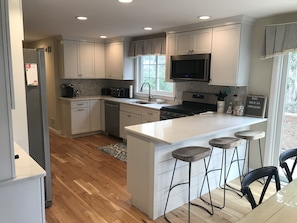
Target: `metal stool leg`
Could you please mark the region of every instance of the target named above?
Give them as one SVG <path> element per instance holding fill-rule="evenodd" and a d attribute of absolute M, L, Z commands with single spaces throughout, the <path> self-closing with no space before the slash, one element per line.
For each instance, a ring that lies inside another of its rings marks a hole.
<path fill-rule="evenodd" d="M 177 158 L 175 161 L 175 162 L 172 176 L 170 185 L 167 198 L 166 200 L 164 212 L 164 218 L 165 218 L 167 222 L 171 222 L 167 219 L 166 215 L 166 211 L 167 207 L 170 194 L 171 190 L 175 187 L 172 187 L 172 185 L 174 177 L 176 166 L 177 162 Z"/>
<path fill-rule="evenodd" d="M 233 162 L 237 162 L 238 173 L 240 178 L 240 183 L 242 180 L 241 174 L 240 167 L 239 163 L 241 159 L 239 159 L 238 149 L 239 148 L 235 147 L 233 153 L 230 165 L 229 165 L 226 182 L 226 186 L 227 186 L 231 189 L 227 189 L 235 193 L 240 197 L 244 196 L 243 195 L 240 189 L 234 188 L 234 187 L 229 185 L 227 182 L 228 177 L 230 172 L 231 167 L 233 163 Z M 234 160 L 234 156 L 236 152 L 236 160 Z"/>

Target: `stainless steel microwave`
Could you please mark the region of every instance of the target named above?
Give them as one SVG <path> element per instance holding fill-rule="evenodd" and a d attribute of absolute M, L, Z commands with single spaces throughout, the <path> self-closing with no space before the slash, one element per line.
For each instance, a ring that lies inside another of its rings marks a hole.
<path fill-rule="evenodd" d="M 209 80 L 210 68 L 210 64 L 211 54 L 192 54 L 190 55 L 185 55 L 171 56 L 171 70 L 170 79 L 177 80 L 193 80 L 197 81 L 208 82 Z"/>

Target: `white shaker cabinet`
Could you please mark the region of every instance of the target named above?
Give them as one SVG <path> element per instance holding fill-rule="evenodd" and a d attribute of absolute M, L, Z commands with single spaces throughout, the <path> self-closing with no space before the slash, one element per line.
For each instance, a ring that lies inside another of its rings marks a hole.
<path fill-rule="evenodd" d="M 212 41 L 212 29 L 200 29 L 202 30 L 198 30 L 186 32 L 177 33 L 176 36 L 176 55 L 192 54 L 211 53 Z"/>
<path fill-rule="evenodd" d="M 173 80 L 170 80 L 171 64 L 171 56 L 175 55 L 176 49 L 175 51 L 176 43 L 175 45 L 176 38 L 176 34 L 172 33 L 173 34 L 166 34 L 166 81 L 168 82 Z"/>
<path fill-rule="evenodd" d="M 127 41 L 121 40 L 123 41 L 118 41 L 106 43 L 105 46 L 105 77 L 109 79 L 124 80 L 134 80 L 133 59 L 128 57 L 127 58 L 129 46 L 129 42 Z"/>
<path fill-rule="evenodd" d="M 81 134 L 92 134 L 97 132 L 101 130 L 101 99 L 78 99 L 80 100 L 74 99 L 75 100 L 64 98 L 60 98 L 62 111 L 62 134 L 68 137 L 73 137 L 77 136 Z"/>
<path fill-rule="evenodd" d="M 89 116 L 90 112 L 89 105 L 89 101 L 74 101 L 76 102 L 71 102 L 71 134 L 76 134 L 85 133 L 90 131 L 90 120 Z"/>
<path fill-rule="evenodd" d="M 159 121 L 160 119 L 160 110 L 150 109 L 146 108 L 142 108 L 142 123 L 146 123 L 150 122 Z"/>
<path fill-rule="evenodd" d="M 90 42 L 79 42 L 79 64 L 78 76 L 82 78 L 93 78 L 95 77 L 94 72 L 94 64 L 95 48 L 95 44 Z"/>
<path fill-rule="evenodd" d="M 105 78 L 105 63 L 104 48 L 104 44 L 100 43 L 90 42 L 85 41 L 69 40 L 64 39 L 60 41 L 60 46 L 59 53 L 61 57 L 60 64 L 60 69 L 61 77 L 70 79 L 87 78 L 85 79 L 94 78 Z"/>
<path fill-rule="evenodd" d="M 141 112 L 141 108 L 137 106 L 137 107 L 133 105 L 129 105 L 121 103 L 120 106 L 120 137 L 124 139 L 128 138 L 127 137 L 127 134 L 124 128 L 126 126 L 128 126 L 142 123 Z"/>
<path fill-rule="evenodd" d="M 101 104 L 100 100 L 91 100 L 89 101 L 90 115 L 90 131 L 96 131 L 101 130 Z"/>
<path fill-rule="evenodd" d="M 94 70 L 94 77 L 97 78 L 105 78 L 105 48 L 103 43 L 95 43 L 95 48 L 94 65 L 95 63 Z"/>
<path fill-rule="evenodd" d="M 211 60 L 211 64 L 210 85 L 236 86 L 247 86 L 249 77 L 250 52 L 251 30 L 251 26 L 247 24 L 236 24 L 234 25 L 229 25 L 213 28 L 212 51 Z"/>
<path fill-rule="evenodd" d="M 62 46 L 60 47 L 62 47 L 61 51 L 62 57 L 60 62 L 62 63 L 61 66 L 61 73 L 64 78 L 78 78 L 79 72 L 78 67 L 79 61 L 79 42 L 75 41 L 69 41 L 65 40 L 61 42 Z"/>

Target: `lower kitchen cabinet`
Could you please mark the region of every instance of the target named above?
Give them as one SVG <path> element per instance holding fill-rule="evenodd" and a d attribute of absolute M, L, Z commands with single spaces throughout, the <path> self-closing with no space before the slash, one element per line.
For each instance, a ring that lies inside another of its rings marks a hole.
<path fill-rule="evenodd" d="M 140 108 L 137 106 L 122 104 L 120 104 L 120 137 L 124 139 L 128 138 L 127 137 L 127 134 L 124 128 L 126 126 L 138 124 L 140 124 L 142 123 L 141 112 L 141 108 Z"/>
<path fill-rule="evenodd" d="M 159 121 L 160 119 L 160 111 L 158 110 L 153 109 L 143 108 L 139 106 L 123 104 L 121 104 L 120 107 L 120 137 L 124 139 L 128 138 L 127 137 L 127 134 L 124 128 L 127 126 L 145 123 L 150 122 Z"/>
<path fill-rule="evenodd" d="M 68 137 L 74 136 L 74 135 L 90 133 L 102 130 L 101 129 L 101 114 L 100 116 L 101 107 L 100 100 L 99 99 L 95 100 L 61 100 L 62 104 L 62 134 Z"/>
<path fill-rule="evenodd" d="M 96 131 L 101 130 L 101 100 L 90 100 L 89 102 L 90 114 L 89 112 L 90 120 L 90 130 L 92 131 Z"/>
<path fill-rule="evenodd" d="M 156 110 L 152 109 L 142 108 L 142 123 L 146 123 L 150 122 L 159 121 L 160 119 L 160 110 Z"/>

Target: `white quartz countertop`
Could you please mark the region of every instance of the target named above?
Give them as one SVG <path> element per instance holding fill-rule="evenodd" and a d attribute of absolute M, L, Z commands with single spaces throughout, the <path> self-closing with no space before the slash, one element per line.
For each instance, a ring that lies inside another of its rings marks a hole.
<path fill-rule="evenodd" d="M 14 143 L 14 153 L 15 155 L 19 155 L 19 159 L 15 159 L 15 177 L 11 179 L 5 180 L 0 182 L 2 185 L 6 183 L 11 183 L 13 182 L 27 180 L 33 178 L 38 178 L 42 177 L 46 175 L 46 171 L 29 155 L 16 143 Z"/>
<path fill-rule="evenodd" d="M 134 102 L 139 101 L 143 101 L 142 99 L 138 99 L 134 98 L 133 99 L 127 98 L 117 98 L 109 96 L 100 95 L 98 96 L 83 96 L 71 98 L 68 98 L 60 97 L 61 100 L 69 101 L 88 100 L 97 99 L 101 99 L 115 102 L 129 104 L 142 107 L 154 109 L 158 109 L 157 110 L 164 106 L 168 106 L 170 104 L 163 104 L 153 103 L 155 102 L 148 104 L 138 104 Z"/>
<path fill-rule="evenodd" d="M 168 144 L 172 144 L 199 136 L 207 136 L 207 135 L 226 130 L 230 130 L 255 124 L 267 121 L 265 118 L 256 118 L 244 116 L 235 116 L 226 114 L 218 113 L 214 113 L 212 114 L 203 114 L 186 117 L 142 124 L 129 126 L 125 127 L 127 132 L 139 135 L 156 141 L 160 141 Z"/>

